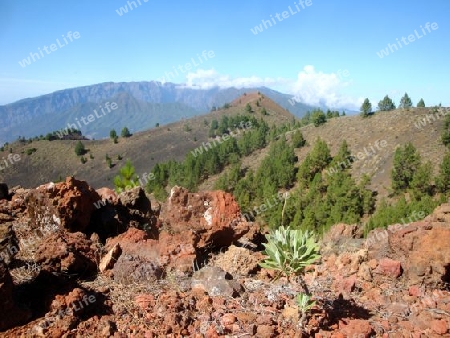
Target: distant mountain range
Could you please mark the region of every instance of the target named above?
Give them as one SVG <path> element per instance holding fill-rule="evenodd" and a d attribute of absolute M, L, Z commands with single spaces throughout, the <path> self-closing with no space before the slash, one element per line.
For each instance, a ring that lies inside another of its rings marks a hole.
<path fill-rule="evenodd" d="M 292 96 L 275 91 L 266 87 L 254 88 L 227 88 L 195 89 L 171 83 L 152 82 L 126 82 L 116 83 L 110 82 L 63 90 L 33 98 L 24 99 L 4 106 L 0 106 L 0 144 L 16 140 L 19 136 L 26 137 L 34 137 L 75 125 L 88 137 L 98 139 L 108 137 L 110 129 L 115 129 L 119 132 L 125 125 L 132 132 L 142 131 L 155 126 L 156 123 L 165 124 L 189 118 L 193 116 L 208 112 L 215 106 L 219 107 L 232 101 L 244 93 L 255 92 L 259 91 L 298 117 L 302 116 L 314 107 L 301 103 L 291 104 Z M 117 104 L 116 109 L 107 111 L 105 105 Z M 106 114 L 100 112 L 103 107 Z"/>

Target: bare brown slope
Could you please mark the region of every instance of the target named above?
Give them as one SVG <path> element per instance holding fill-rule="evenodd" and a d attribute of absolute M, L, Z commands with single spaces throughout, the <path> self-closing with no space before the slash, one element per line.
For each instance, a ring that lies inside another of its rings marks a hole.
<path fill-rule="evenodd" d="M 362 160 L 356 160 L 353 164 L 352 175 L 357 178 L 364 174 L 373 175 L 370 188 L 379 192 L 380 197 L 386 195 L 391 184 L 390 173 L 392 168 L 393 156 L 396 147 L 411 142 L 421 154 L 422 162 L 431 161 L 436 173 L 442 160 L 445 149 L 440 140 L 444 118 L 440 115 L 432 114 L 437 118 L 419 129 L 414 125 L 418 120 L 425 118 L 427 114 L 431 114 L 431 109 L 425 108 L 413 108 L 409 111 L 397 110 L 389 112 L 383 112 L 377 113 L 369 118 L 364 119 L 359 116 L 349 116 L 330 119 L 326 124 L 319 127 L 311 125 L 301 128 L 304 137 L 307 141 L 307 146 L 296 151 L 300 164 L 319 137 L 326 141 L 330 147 L 332 155 L 335 155 L 342 141 L 346 139 L 353 156 L 357 156 L 357 152 L 362 152 L 366 157 Z M 243 167 L 256 169 L 267 154 L 268 149 L 264 149 L 243 160 Z M 202 184 L 201 190 L 212 189 L 218 174 Z M 386 147 L 376 147 L 375 142 L 386 140 Z M 371 157 L 367 156 L 365 149 L 370 153 L 374 153 L 372 146 L 376 153 Z"/>
<path fill-rule="evenodd" d="M 0 173 L 0 181 L 7 182 L 10 186 L 19 185 L 26 187 L 34 187 L 42 183 L 56 180 L 61 177 L 72 175 L 79 179 L 86 180 L 94 187 L 108 186 L 113 187 L 112 180 L 126 159 L 130 159 L 136 169 L 136 173 L 140 176 L 145 173 L 149 173 L 156 163 L 166 161 L 170 159 L 181 160 L 191 151 L 200 146 L 208 140 L 209 125 L 213 119 L 220 120 L 223 115 L 232 116 L 239 114 L 245 114 L 245 104 L 250 103 L 253 109 L 251 115 L 258 118 L 262 117 L 269 125 L 286 123 L 292 121 L 294 116 L 269 99 L 257 93 L 249 93 L 234 101 L 230 108 L 216 111 L 211 113 L 137 133 L 127 139 L 119 138 L 119 143 L 115 144 L 110 140 L 83 141 L 84 145 L 93 155 L 95 159 L 90 159 L 90 153 L 86 154 L 87 163 L 82 164 L 74 152 L 76 141 L 38 141 L 25 145 L 17 143 L 11 145 L 13 154 L 17 153 L 21 155 L 21 160 Z M 109 170 L 107 166 L 105 159 L 107 153 L 115 166 Z M 30 148 L 37 148 L 36 152 L 31 155 L 26 155 L 25 151 Z M 8 156 L 8 148 L 4 152 L 0 152 L 0 159 Z M 263 116 L 260 112 L 264 105 L 269 115 Z M 259 108 L 256 103 L 257 99 L 261 99 Z M 118 160 L 118 155 L 122 156 L 123 160 Z"/>

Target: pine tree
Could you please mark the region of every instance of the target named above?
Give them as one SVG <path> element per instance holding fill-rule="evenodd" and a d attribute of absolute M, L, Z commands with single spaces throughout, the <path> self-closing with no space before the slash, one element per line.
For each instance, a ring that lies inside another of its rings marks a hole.
<path fill-rule="evenodd" d="M 80 141 L 78 141 L 75 146 L 75 152 L 77 156 L 85 155 L 86 151 L 84 144 Z"/>
<path fill-rule="evenodd" d="M 417 102 L 417 107 L 420 108 L 424 108 L 425 106 L 425 104 L 423 99 L 422 97 L 418 103 Z"/>
<path fill-rule="evenodd" d="M 124 127 L 121 132 L 121 136 L 125 138 L 127 138 L 131 136 L 131 134 L 128 128 L 126 127 Z"/>
<path fill-rule="evenodd" d="M 436 184 L 439 191 L 439 192 L 448 194 L 450 191 L 450 152 L 446 152 L 442 161 L 440 165 L 440 169 L 438 177 L 436 179 Z"/>
<path fill-rule="evenodd" d="M 113 181 L 116 189 L 119 193 L 128 189 L 130 189 L 138 185 L 134 167 L 129 160 L 127 160 L 124 166 L 119 171 L 119 175 L 116 176 Z"/>
<path fill-rule="evenodd" d="M 401 108 L 407 110 L 412 107 L 412 101 L 410 97 L 409 97 L 407 93 L 405 93 L 405 95 L 401 98 L 399 108 Z"/>
<path fill-rule="evenodd" d="M 306 143 L 306 140 L 304 139 L 302 134 L 300 130 L 296 130 L 292 135 L 292 144 L 294 148 L 299 148 L 303 147 Z"/>
<path fill-rule="evenodd" d="M 411 143 L 407 143 L 404 147 L 400 147 L 396 149 L 394 156 L 393 163 L 393 168 L 391 172 L 392 183 L 392 187 L 396 193 L 397 192 L 404 191 L 409 188 L 413 179 L 415 173 L 420 166 L 420 156 L 415 147 Z"/>
<path fill-rule="evenodd" d="M 117 136 L 117 133 L 113 128 L 110 132 L 110 137 L 113 141 Z"/>
<path fill-rule="evenodd" d="M 442 142 L 445 146 L 450 147 L 450 115 L 447 115 L 445 120 L 444 123 L 444 129 L 442 133 L 441 138 Z"/>
<path fill-rule="evenodd" d="M 411 182 L 411 193 L 415 200 L 420 200 L 423 196 L 427 195 L 431 196 L 432 192 L 431 184 L 432 174 L 432 165 L 430 161 L 425 164 L 421 165 L 415 173 Z"/>
<path fill-rule="evenodd" d="M 387 94 L 383 99 L 384 100 L 379 101 L 378 105 L 378 109 L 381 111 L 390 111 L 396 109 L 394 102 L 391 100 Z"/>
<path fill-rule="evenodd" d="M 327 121 L 325 113 L 321 110 L 319 109 L 317 110 L 312 112 L 311 116 L 311 120 L 315 127 L 317 127 L 323 124 Z"/>
<path fill-rule="evenodd" d="M 366 98 L 363 103 L 361 107 L 360 108 L 360 115 L 365 118 L 366 117 L 370 116 L 369 115 L 372 111 L 372 105 L 369 100 L 370 99 Z"/>

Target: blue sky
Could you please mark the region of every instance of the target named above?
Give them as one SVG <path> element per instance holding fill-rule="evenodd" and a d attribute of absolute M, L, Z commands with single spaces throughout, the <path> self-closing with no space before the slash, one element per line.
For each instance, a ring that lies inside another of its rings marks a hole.
<path fill-rule="evenodd" d="M 214 57 L 208 58 L 202 64 L 171 78 L 170 82 L 183 83 L 200 87 L 237 85 L 241 86 L 264 85 L 297 96 L 303 101 L 314 104 L 321 100 L 331 105 L 356 108 L 364 97 L 369 97 L 374 107 L 385 94 L 389 94 L 397 104 L 404 92 L 408 92 L 415 104 L 422 96 L 427 105 L 443 104 L 450 107 L 449 86 L 450 30 L 449 26 L 450 0 L 419 1 L 415 0 L 342 1 L 328 0 L 310 0 L 310 6 L 297 0 L 279 1 L 258 0 L 238 1 L 173 1 L 135 0 L 137 7 L 131 11 L 127 0 L 112 0 L 99 3 L 91 0 L 66 1 L 46 0 L 0 0 L 0 105 L 66 88 L 105 82 L 161 80 L 165 73 L 198 57 L 204 51 L 214 51 Z M 380 58 L 377 53 L 412 33 L 421 36 L 408 44 Z M 54 43 L 58 38 L 61 46 L 23 67 L 18 62 Z M 272 18 L 276 23 L 256 34 L 250 30 Z M 79 38 L 65 44 L 62 36 L 68 37 L 68 32 L 79 32 Z M 437 23 L 437 29 L 425 30 L 426 23 Z M 129 11 L 120 15 L 115 11 L 126 5 Z"/>

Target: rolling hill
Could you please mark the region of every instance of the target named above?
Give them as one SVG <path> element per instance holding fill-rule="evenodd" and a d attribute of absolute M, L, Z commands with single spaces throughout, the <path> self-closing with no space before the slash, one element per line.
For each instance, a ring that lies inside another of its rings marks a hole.
<path fill-rule="evenodd" d="M 300 103 L 292 105 L 288 102 L 292 95 L 283 94 L 265 87 L 249 89 L 226 88 L 194 89 L 170 83 L 153 82 L 104 83 L 88 86 L 68 89 L 37 97 L 26 99 L 0 107 L 0 144 L 16 140 L 20 136 L 29 138 L 64 128 L 69 124 L 74 124 L 83 117 L 87 117 L 107 103 L 116 103 L 118 108 L 114 112 L 86 125 L 82 124 L 80 128 L 84 135 L 98 139 L 108 137 L 110 129 L 120 129 L 126 126 L 134 132 L 142 131 L 152 127 L 157 123 L 166 124 L 209 112 L 212 107 L 220 107 L 247 92 L 259 91 L 276 102 L 281 106 L 290 110 L 295 116 L 300 117 L 313 107 Z"/>
<path fill-rule="evenodd" d="M 7 157 L 10 147 L 13 154 L 20 154 L 22 159 L 13 166 L 9 166 L 0 176 L 0 181 L 4 181 L 11 185 L 19 184 L 26 187 L 34 187 L 44 182 L 57 180 L 61 177 L 72 175 L 89 182 L 94 187 L 108 186 L 113 187 L 112 180 L 126 159 L 130 159 L 135 167 L 137 174 L 149 173 L 152 168 L 156 163 L 166 161 L 170 159 L 182 160 L 187 153 L 195 149 L 208 140 L 209 125 L 213 119 L 220 120 L 222 116 L 233 116 L 239 114 L 245 114 L 245 104 L 250 103 L 255 111 L 252 115 L 258 118 L 262 118 L 270 125 L 278 125 L 291 122 L 294 116 L 267 97 L 256 93 L 244 95 L 232 102 L 231 107 L 227 109 L 222 109 L 203 115 L 181 120 L 144 131 L 135 133 L 129 138 L 119 138 L 118 144 L 114 144 L 111 139 L 82 141 L 89 152 L 86 156 L 87 163 L 82 164 L 74 151 L 76 140 L 34 141 L 29 144 L 17 142 L 7 147 L 4 152 L 0 152 L 0 158 Z M 109 170 L 105 160 L 107 153 L 115 166 Z M 36 148 L 35 152 L 30 155 L 26 155 L 27 149 Z M 264 106 L 269 114 L 264 116 L 260 112 Z M 257 107 L 255 102 L 260 99 L 261 107 Z M 119 155 L 123 160 L 118 160 Z"/>

